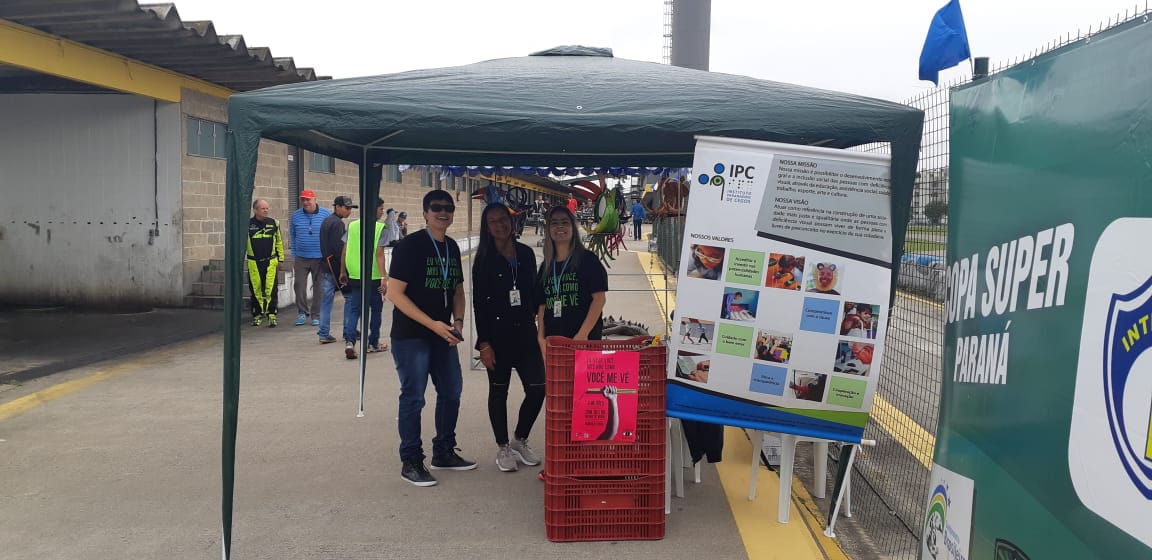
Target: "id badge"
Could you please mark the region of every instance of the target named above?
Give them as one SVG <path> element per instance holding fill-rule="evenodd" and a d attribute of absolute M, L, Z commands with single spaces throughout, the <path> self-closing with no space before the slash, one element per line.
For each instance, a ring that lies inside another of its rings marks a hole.
<path fill-rule="evenodd" d="M 515 307 L 521 305 L 521 300 L 520 293 L 518 289 L 512 289 L 509 293 L 510 305 Z"/>
<path fill-rule="evenodd" d="M 561 317 L 562 309 L 562 304 L 560 299 L 555 299 L 553 306 L 553 316 L 557 318 Z"/>

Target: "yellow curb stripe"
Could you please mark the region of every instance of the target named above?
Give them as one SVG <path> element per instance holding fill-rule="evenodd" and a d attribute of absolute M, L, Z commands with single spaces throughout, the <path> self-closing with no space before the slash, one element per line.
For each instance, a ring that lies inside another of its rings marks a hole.
<path fill-rule="evenodd" d="M 839 551 L 838 545 L 829 545 L 817 540 L 815 536 L 822 530 L 819 525 L 814 533 L 796 503 L 812 503 L 812 499 L 802 484 L 793 486 L 793 501 L 790 514 L 790 523 L 782 524 L 777 521 L 777 508 L 780 480 L 776 474 L 761 465 L 758 475 L 757 499 L 753 501 L 748 500 L 750 480 L 750 462 L 754 448 L 743 429 L 729 426 L 725 428 L 724 458 L 716 467 L 749 560 L 841 560 L 846 556 L 829 556 L 828 551 Z"/>
<path fill-rule="evenodd" d="M 203 348 L 213 344 L 212 334 L 194 340 L 165 347 L 163 350 L 150 352 L 128 362 L 121 363 L 76 379 L 57 384 L 5 403 L 0 403 L 0 421 L 19 415 L 48 402 L 70 395 L 97 383 L 116 378 L 139 370 L 169 356 L 189 350 Z"/>
<path fill-rule="evenodd" d="M 655 253 L 643 253 L 638 251 L 634 253 L 637 257 L 654 291 L 653 294 L 658 307 L 661 311 L 662 320 L 667 324 L 672 309 L 676 309 L 675 292 L 667 291 L 668 287 L 661 268 L 656 262 L 657 257 Z M 668 308 L 665 307 L 665 303 L 658 295 L 662 293 L 667 293 Z M 645 260 L 645 255 L 649 256 Z"/>
<path fill-rule="evenodd" d="M 793 505 L 799 512 L 811 536 L 820 548 L 827 560 L 851 560 L 836 539 L 826 536 L 823 531 L 827 524 L 825 518 L 798 477 L 793 477 L 792 486 L 792 497 Z M 829 488 L 829 493 L 834 489 Z"/>
<path fill-rule="evenodd" d="M 927 468 L 931 468 L 931 463 L 934 452 L 935 438 L 909 417 L 877 394 L 874 398 L 871 417 L 902 446 Z"/>
<path fill-rule="evenodd" d="M 940 302 L 932 300 L 907 292 L 901 291 L 897 291 L 898 296 L 909 299 L 940 309 L 944 309 L 944 304 Z"/>
<path fill-rule="evenodd" d="M 81 378 L 61 383 L 16 399 L 6 403 L 0 404 L 0 420 L 4 420 L 23 413 L 48 402 L 71 394 L 97 383 L 123 375 L 141 368 L 143 364 L 135 363 L 129 363 L 102 370 Z"/>

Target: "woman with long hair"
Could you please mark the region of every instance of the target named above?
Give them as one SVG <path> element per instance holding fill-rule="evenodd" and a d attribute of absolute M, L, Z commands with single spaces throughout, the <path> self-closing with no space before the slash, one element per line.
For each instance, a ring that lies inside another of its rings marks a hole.
<path fill-rule="evenodd" d="M 585 249 L 579 238 L 577 217 L 566 206 L 556 206 L 545 214 L 545 231 L 543 240 L 544 258 L 539 271 L 534 300 L 538 306 L 536 320 L 538 327 L 538 339 L 541 355 L 547 356 L 546 336 L 560 336 L 578 340 L 601 340 L 603 327 L 602 311 L 606 302 L 608 283 L 606 269 L 595 255 Z M 610 394 L 604 393 L 611 404 L 615 404 L 615 390 Z M 544 480 L 544 470 L 538 473 L 539 480 Z"/>
<path fill-rule="evenodd" d="M 535 322 L 536 304 L 536 258 L 532 249 L 515 240 L 509 208 L 499 203 L 491 203 L 483 210 L 480 222 L 480 241 L 472 268 L 473 298 L 477 335 L 476 347 L 489 378 L 488 412 L 498 449 L 495 462 L 501 472 L 517 471 L 517 461 L 530 466 L 538 465 L 541 460 L 526 442 L 545 400 L 545 368 L 539 349 Z M 507 404 L 512 368 L 517 370 L 526 396 L 520 407 L 513 440 L 509 440 Z"/>
<path fill-rule="evenodd" d="M 542 353 L 546 353 L 545 339 L 549 336 L 561 336 L 579 340 L 598 340 L 602 338 L 603 322 L 601 313 L 605 305 L 608 286 L 607 271 L 597 257 L 585 249 L 579 238 L 576 216 L 566 207 L 557 206 L 546 213 L 546 227 L 543 244 L 544 258 L 538 276 L 536 301 L 538 305 L 537 323 L 540 327 L 538 338 Z"/>

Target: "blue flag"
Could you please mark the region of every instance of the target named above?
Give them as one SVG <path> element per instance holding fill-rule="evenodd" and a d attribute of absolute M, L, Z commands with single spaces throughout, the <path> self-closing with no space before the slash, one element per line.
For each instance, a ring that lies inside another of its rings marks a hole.
<path fill-rule="evenodd" d="M 931 81 L 938 86 L 938 71 L 955 66 L 964 60 L 970 58 L 970 49 L 959 0 L 950 0 L 947 4 L 936 12 L 931 22 L 919 61 L 919 79 Z"/>

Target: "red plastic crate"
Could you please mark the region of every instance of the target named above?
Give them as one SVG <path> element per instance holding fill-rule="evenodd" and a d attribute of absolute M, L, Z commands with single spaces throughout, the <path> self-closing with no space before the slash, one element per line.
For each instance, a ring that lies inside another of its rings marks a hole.
<path fill-rule="evenodd" d="M 570 413 L 546 413 L 546 431 L 545 472 L 550 476 L 616 476 L 661 475 L 665 472 L 666 442 L 666 416 L 661 412 L 638 413 L 636 437 L 635 442 L 612 442 L 590 441 L 572 442 L 570 438 L 571 426 Z"/>
<path fill-rule="evenodd" d="M 623 340 L 595 341 L 576 341 L 560 337 L 548 337 L 546 402 L 545 471 L 548 476 L 620 476 L 663 475 L 665 468 L 666 446 L 665 386 L 667 348 L 663 346 L 643 346 L 646 336 Z M 636 435 L 636 442 L 571 441 L 572 396 L 576 350 L 605 351 L 634 351 L 640 354 L 640 367 Z"/>
<path fill-rule="evenodd" d="M 562 337 L 547 337 L 546 379 L 546 410 L 557 412 L 571 411 L 574 372 L 575 368 L 575 352 L 579 350 L 602 351 L 634 351 L 639 353 L 638 411 L 666 411 L 665 388 L 667 357 L 667 346 L 643 346 L 648 337 L 637 337 L 625 340 L 578 341 Z"/>
<path fill-rule="evenodd" d="M 665 532 L 664 493 L 664 476 L 660 475 L 609 479 L 591 479 L 571 477 L 547 477 L 545 484 L 545 518 L 547 538 L 555 542 L 591 541 L 652 540 L 663 539 Z"/>

